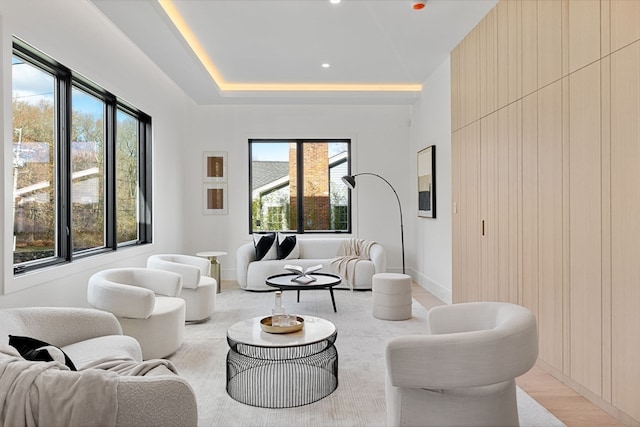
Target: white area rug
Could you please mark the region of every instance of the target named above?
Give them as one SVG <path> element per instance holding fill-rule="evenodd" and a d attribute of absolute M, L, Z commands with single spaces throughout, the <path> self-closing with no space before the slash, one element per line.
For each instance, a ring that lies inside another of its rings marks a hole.
<path fill-rule="evenodd" d="M 184 345 L 171 357 L 181 375 L 190 382 L 198 398 L 199 426 L 266 426 L 293 427 L 384 426 L 386 422 L 384 387 L 384 353 L 387 340 L 398 335 L 420 333 L 425 330 L 427 310 L 414 301 L 412 318 L 405 321 L 382 321 L 371 316 L 372 292 L 334 290 L 338 313 L 333 312 L 329 292 L 325 290 L 301 292 L 301 302 L 296 304 L 294 291 L 283 292 L 283 304 L 289 313 L 322 317 L 334 323 L 339 331 L 336 343 L 339 358 L 338 389 L 325 398 L 312 404 L 289 409 L 264 409 L 241 404 L 226 394 L 226 356 L 228 349 L 226 330 L 234 323 L 242 319 L 269 315 L 275 298 L 272 292 L 263 293 L 249 292 L 239 289 L 223 290 L 217 297 L 215 315 L 205 323 L 187 325 Z M 518 389 L 518 402 L 521 427 L 543 427 L 564 426 L 561 422 L 522 390 Z"/>

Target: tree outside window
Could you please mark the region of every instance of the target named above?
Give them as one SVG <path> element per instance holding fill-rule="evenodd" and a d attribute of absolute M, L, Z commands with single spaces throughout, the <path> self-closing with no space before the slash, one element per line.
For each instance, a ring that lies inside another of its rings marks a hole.
<path fill-rule="evenodd" d="M 58 263 L 69 262 L 74 258 L 116 249 L 121 246 L 151 243 L 150 132 L 151 118 L 18 39 L 14 37 L 12 64 L 13 164 L 13 216 L 14 274 Z"/>

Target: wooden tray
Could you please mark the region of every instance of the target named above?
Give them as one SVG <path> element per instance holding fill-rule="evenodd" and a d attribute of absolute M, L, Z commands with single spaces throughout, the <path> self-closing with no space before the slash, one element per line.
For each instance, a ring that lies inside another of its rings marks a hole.
<path fill-rule="evenodd" d="M 283 334 L 295 332 L 301 330 L 304 326 L 304 320 L 301 316 L 296 316 L 296 324 L 294 325 L 282 327 L 278 326 L 272 326 L 272 319 L 271 315 L 261 319 L 260 323 L 261 329 L 268 333 Z"/>

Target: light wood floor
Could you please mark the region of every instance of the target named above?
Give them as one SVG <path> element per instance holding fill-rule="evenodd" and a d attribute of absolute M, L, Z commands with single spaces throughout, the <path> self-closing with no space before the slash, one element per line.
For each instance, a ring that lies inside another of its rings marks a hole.
<path fill-rule="evenodd" d="M 518 385 L 537 401 L 569 427 L 584 427 L 625 426 L 613 417 L 540 368 L 536 366 L 527 373 L 516 379 Z M 421 287 L 413 283 L 413 297 L 422 305 L 428 309 L 434 306 L 443 304 L 443 302 Z"/>

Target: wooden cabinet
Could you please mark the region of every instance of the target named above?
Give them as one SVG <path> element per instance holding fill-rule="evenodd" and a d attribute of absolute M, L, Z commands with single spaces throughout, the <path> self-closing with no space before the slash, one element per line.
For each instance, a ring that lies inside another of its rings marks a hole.
<path fill-rule="evenodd" d="M 570 344 L 571 348 L 570 377 L 597 394 L 601 395 L 602 359 L 602 308 L 601 289 L 602 269 L 602 244 L 601 149 L 600 112 L 600 92 L 591 88 L 600 88 L 600 63 L 594 63 L 570 75 L 569 80 L 570 91 L 569 154 L 570 160 L 569 187 L 570 215 L 569 219 L 570 245 Z"/>
<path fill-rule="evenodd" d="M 509 2 L 499 2 L 494 9 L 496 22 L 497 58 L 497 66 L 496 70 L 497 82 L 497 105 L 491 112 L 503 107 L 508 103 L 509 75 L 509 62 L 508 58 L 509 46 Z"/>
<path fill-rule="evenodd" d="M 466 268 L 454 268 L 452 281 L 461 285 L 454 287 L 453 298 L 455 302 L 486 300 L 518 302 L 518 234 L 520 189 L 521 139 L 521 109 L 518 101 L 467 126 L 454 133 L 452 137 L 452 157 L 453 171 L 452 180 L 454 212 L 453 217 L 453 254 L 457 264 Z"/>
<path fill-rule="evenodd" d="M 497 107 L 488 112 L 495 111 L 513 102 L 521 97 L 522 89 L 521 73 L 522 68 L 521 51 L 520 47 L 521 41 L 522 11 L 521 2 L 499 2 L 494 10 L 495 12 L 497 44 Z"/>
<path fill-rule="evenodd" d="M 497 212 L 495 224 L 489 231 L 495 231 L 498 244 L 496 255 L 498 259 L 497 275 L 498 291 L 497 300 L 517 303 L 518 299 L 518 235 L 520 188 L 521 166 L 521 101 L 515 101 L 497 112 L 497 139 L 496 150 L 497 162 L 496 183 L 498 200 L 497 201 Z"/>
<path fill-rule="evenodd" d="M 562 32 L 567 29 L 563 27 L 563 1 L 537 1 L 537 38 L 538 54 L 539 60 L 537 61 L 538 73 L 537 89 L 543 87 L 561 78 L 562 74 Z"/>
<path fill-rule="evenodd" d="M 479 114 L 482 118 L 489 113 L 495 111 L 497 106 L 497 88 L 498 76 L 496 71 L 497 63 L 497 35 L 496 12 L 493 8 L 486 17 L 482 20 L 478 26 L 479 30 L 479 40 L 478 44 L 479 56 L 479 84 L 480 108 Z"/>
<path fill-rule="evenodd" d="M 640 40 L 640 8 L 640 2 L 636 0 L 609 0 L 608 4 L 610 7 L 610 39 L 611 53 L 636 41 Z"/>
<path fill-rule="evenodd" d="M 459 123 L 460 127 L 465 126 L 479 118 L 479 76 L 478 51 L 479 31 L 477 27 L 460 43 L 460 62 L 461 68 L 458 76 L 459 80 L 460 100 L 460 119 Z"/>
<path fill-rule="evenodd" d="M 528 0 L 526 1 L 521 1 L 521 38 L 522 74 L 521 78 L 522 82 L 522 97 L 530 94 L 538 89 L 538 25 L 537 0 Z"/>
<path fill-rule="evenodd" d="M 454 133 L 460 128 L 461 116 L 460 108 L 461 102 L 460 71 L 461 73 L 460 56 L 461 49 L 459 45 L 450 53 L 451 83 L 451 119 L 452 133 Z"/>
<path fill-rule="evenodd" d="M 454 234 L 452 242 L 452 249 L 457 262 L 453 270 L 454 281 L 462 285 L 453 289 L 452 298 L 454 302 L 475 301 L 480 300 L 480 279 L 481 275 L 480 260 L 480 240 L 481 222 L 479 214 L 480 210 L 479 200 L 480 184 L 479 166 L 480 160 L 480 125 L 477 121 L 457 131 L 452 139 L 452 162 L 453 168 L 456 172 L 452 176 L 452 190 Z"/>
<path fill-rule="evenodd" d="M 540 361 L 543 367 L 630 425 L 640 424 L 640 363 L 640 166 L 640 0 L 503 0 L 456 49 L 459 60 L 452 55 L 452 80 L 459 74 L 457 116 L 451 120 L 461 125 L 452 136 L 453 214 L 453 301 L 458 302 L 486 299 L 517 302 L 531 309 L 538 317 Z M 468 70 L 457 69 L 475 62 L 479 68 L 479 86 L 475 86 Z M 474 93 L 466 93 L 467 89 L 479 87 Z"/>
<path fill-rule="evenodd" d="M 499 245 L 497 228 L 499 211 L 498 176 L 498 113 L 494 112 L 480 120 L 481 135 L 480 140 L 480 190 L 481 254 L 480 300 L 495 301 L 500 300 L 500 294 L 498 274 L 499 259 L 498 254 Z"/>
<path fill-rule="evenodd" d="M 535 92 L 523 98 L 522 103 L 522 189 L 521 207 L 522 213 L 520 234 L 521 240 L 519 255 L 521 259 L 521 290 L 518 302 L 538 314 L 538 192 L 538 125 L 537 114 L 538 96 Z"/>
<path fill-rule="evenodd" d="M 611 222 L 611 309 L 612 403 L 636 419 L 640 420 L 638 385 L 640 381 L 640 365 L 637 358 L 640 353 L 640 340 L 638 336 L 640 328 L 640 228 L 640 74 L 640 44 L 635 44 L 611 54 L 611 146 Z"/>
<path fill-rule="evenodd" d="M 537 182 L 537 256 L 538 282 L 528 284 L 537 288 L 538 296 L 538 307 L 539 347 L 540 357 L 555 368 L 561 371 L 563 367 L 563 266 L 564 261 L 563 250 L 563 166 L 563 87 L 567 82 L 561 79 L 537 91 L 537 175 L 531 178 Z M 533 155 L 531 148 L 528 154 Z"/>
<path fill-rule="evenodd" d="M 569 72 L 573 72 L 583 67 L 600 59 L 601 55 L 601 24 L 600 20 L 601 16 L 600 10 L 601 4 L 599 0 L 568 1 L 568 14 L 569 44 L 568 48 L 569 56 Z"/>

